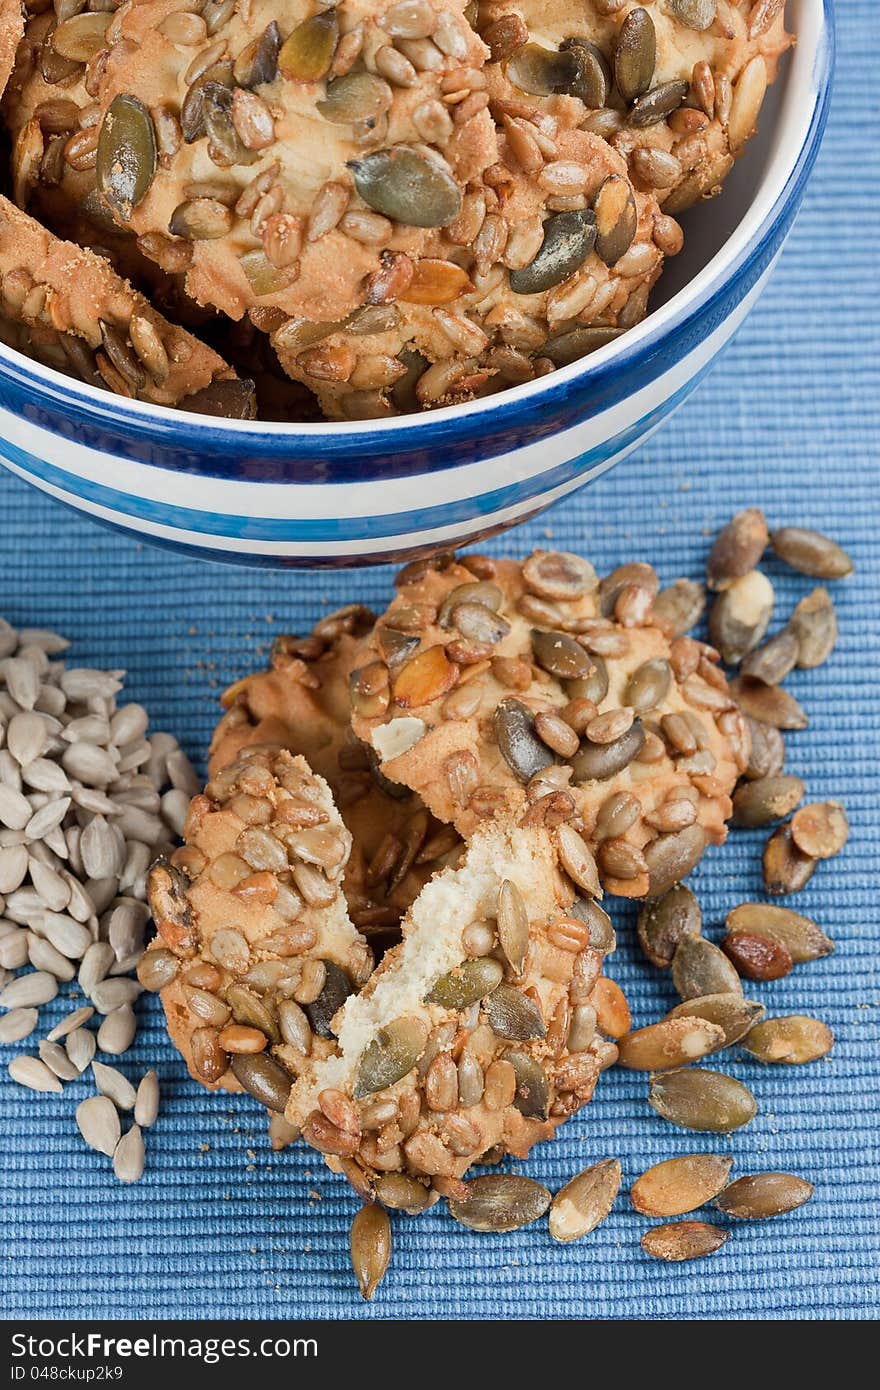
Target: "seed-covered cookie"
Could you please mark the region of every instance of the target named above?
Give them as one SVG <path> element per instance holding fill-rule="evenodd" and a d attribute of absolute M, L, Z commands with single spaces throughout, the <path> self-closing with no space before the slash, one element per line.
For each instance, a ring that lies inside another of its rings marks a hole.
<path fill-rule="evenodd" d="M 236 391 L 247 397 L 247 388 L 220 356 L 182 328 L 169 322 L 101 258 L 87 249 L 55 237 L 8 200 L 0 196 L 0 331 L 9 345 L 32 354 L 49 365 L 124 396 L 166 405 L 195 405 L 219 391 Z"/>
<path fill-rule="evenodd" d="M 349 920 L 341 884 L 352 840 L 335 808 L 329 789 L 300 756 L 253 748 L 216 774 L 192 802 L 184 831 L 185 845 L 151 868 L 147 891 L 158 934 L 139 967 L 139 978 L 148 989 L 160 991 L 170 1034 L 195 1078 L 208 1087 L 248 1091 L 275 1113 L 284 1111 L 293 1079 L 317 1057 L 336 1050 L 330 1023 L 347 996 L 365 983 L 374 965 L 370 948 Z"/>
<path fill-rule="evenodd" d="M 428 809 L 469 837 L 480 824 L 501 813 L 525 825 L 545 824 L 554 836 L 564 869 L 579 887 L 596 896 L 602 883 L 615 894 L 655 897 L 689 873 L 707 844 L 724 842 L 733 786 L 748 761 L 748 734 L 712 648 L 678 632 L 659 596 L 655 570 L 643 563 L 625 564 L 599 580 L 589 562 L 571 554 L 537 551 L 522 564 L 478 556 L 415 562 L 398 575 L 397 596 L 362 644 L 350 682 L 354 732 L 376 752 L 383 775 L 418 792 Z"/>
<path fill-rule="evenodd" d="M 600 1071 L 618 1055 L 612 1040 L 629 1028 L 628 1010 L 619 989 L 601 975 L 603 957 L 615 944 L 608 917 L 593 904 L 576 900 L 569 881 L 559 871 L 553 838 L 545 827 L 492 823 L 477 829 L 459 866 L 441 871 L 425 887 L 404 920 L 402 944 L 387 954 L 361 993 L 350 998 L 334 1021 L 339 1054 L 317 1061 L 295 1082 L 286 1111 L 288 1120 L 367 1198 L 410 1211 L 419 1211 L 442 1195 L 465 1195 L 458 1182 L 471 1164 L 512 1153 L 520 1157 L 590 1099 Z"/>
<path fill-rule="evenodd" d="M 270 669 L 244 677 L 223 694 L 226 711 L 215 732 L 211 746 L 209 771 L 212 777 L 236 759 L 244 748 L 260 745 L 282 747 L 304 756 L 313 770 L 326 780 L 353 841 L 343 881 L 351 921 L 371 939 L 385 940 L 397 930 L 400 919 L 432 873 L 460 852 L 460 838 L 451 827 L 438 825 L 415 793 L 378 777 L 370 750 L 356 739 L 350 727 L 349 681 L 358 641 L 370 629 L 375 615 L 361 605 L 352 605 L 322 619 L 307 638 L 279 637 L 273 645 Z"/>
<path fill-rule="evenodd" d="M 576 6 L 568 0 L 490 0 L 480 7 L 480 31 L 493 56 L 486 70 L 495 118 L 505 120 L 508 103 L 551 114 L 561 122 L 602 134 L 625 158 L 638 187 L 655 192 L 665 211 L 657 226 L 658 241 L 675 240 L 679 234 L 670 216 L 717 192 L 754 130 L 768 84 L 775 78 L 778 59 L 792 43 L 784 22 L 785 0 L 662 0 L 641 6 L 628 0 L 587 0 Z"/>
<path fill-rule="evenodd" d="M 20 0 L 0 0 L 0 96 L 2 96 L 13 69 L 17 48 L 24 30 L 24 17 Z"/>

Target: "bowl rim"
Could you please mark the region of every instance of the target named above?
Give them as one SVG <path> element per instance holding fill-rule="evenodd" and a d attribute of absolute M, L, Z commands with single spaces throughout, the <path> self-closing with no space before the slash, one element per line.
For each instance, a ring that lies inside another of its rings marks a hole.
<path fill-rule="evenodd" d="M 601 386 L 609 377 L 649 359 L 672 333 L 680 331 L 708 310 L 750 263 L 759 258 L 805 182 L 816 156 L 827 119 L 835 52 L 834 0 L 822 0 L 812 49 L 805 55 L 814 96 L 808 115 L 804 112 L 803 137 L 790 159 L 781 159 L 777 186 L 765 193 L 764 180 L 731 235 L 692 280 L 625 334 L 581 359 L 533 381 L 511 386 L 496 394 L 418 414 L 373 420 L 302 423 L 232 420 L 120 397 L 69 377 L 0 342 L 0 379 L 10 379 L 34 398 L 48 400 L 90 420 L 126 429 L 134 438 L 163 438 L 171 434 L 199 449 L 252 447 L 257 454 L 289 450 L 292 463 L 297 461 L 297 445 L 313 454 L 371 440 L 395 449 L 426 447 L 429 432 L 443 437 L 444 427 L 479 427 L 491 416 L 492 434 L 505 427 L 506 417 L 531 406 L 538 409 L 571 387 Z M 175 472 L 174 466 L 153 458 L 153 466 Z M 461 466 L 452 458 L 440 471 Z M 761 203 L 768 204 L 760 217 L 756 209 Z M 794 60 L 801 59 L 802 43 Z"/>

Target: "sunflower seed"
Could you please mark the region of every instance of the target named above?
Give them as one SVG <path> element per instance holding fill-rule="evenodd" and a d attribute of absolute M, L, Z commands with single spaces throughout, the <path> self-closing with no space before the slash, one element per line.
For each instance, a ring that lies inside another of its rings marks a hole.
<path fill-rule="evenodd" d="M 76 972 L 75 965 L 48 941 L 31 934 L 28 940 L 28 959 L 37 971 L 50 973 L 59 982 L 68 983 L 73 979 Z"/>
<path fill-rule="evenodd" d="M 42 930 L 45 936 L 60 953 L 71 960 L 80 960 L 92 943 L 91 934 L 87 927 L 62 913 L 47 912 L 43 917 Z"/>
<path fill-rule="evenodd" d="M 550 1205 L 551 1194 L 542 1184 L 521 1175 L 494 1173 L 478 1177 L 466 1183 L 467 1195 L 464 1200 L 450 1199 L 448 1205 L 450 1213 L 456 1221 L 472 1230 L 480 1232 L 504 1233 L 519 1229 L 541 1217 Z"/>
<path fill-rule="evenodd" d="M 649 1089 L 649 1104 L 661 1117 L 682 1128 L 704 1132 L 728 1133 L 749 1123 L 757 1112 L 756 1100 L 746 1086 L 728 1075 L 705 1069 L 687 1069 L 651 1075 Z"/>
<path fill-rule="evenodd" d="M 698 31 L 705 31 L 712 25 L 716 18 L 717 8 L 716 0 L 671 0 L 670 7 L 679 21 L 691 29 Z"/>
<path fill-rule="evenodd" d="M 14 930 L 6 933 L 0 940 L 0 967 L 5 971 L 15 970 L 25 965 L 29 959 L 29 939 L 27 930 Z"/>
<path fill-rule="evenodd" d="M 142 986 L 136 981 L 126 978 L 117 977 L 110 979 L 106 978 L 95 985 L 91 991 L 91 998 L 97 1010 L 103 1014 L 108 1014 L 125 1005 L 131 1005 L 142 992 Z"/>
<path fill-rule="evenodd" d="M 8 1064 L 7 1070 L 11 1080 L 22 1086 L 35 1091 L 61 1093 L 63 1088 L 60 1080 L 38 1057 L 24 1055 L 19 1055 L 11 1060 Z"/>
<path fill-rule="evenodd" d="M 618 1063 L 625 1068 L 655 1072 L 682 1067 L 723 1047 L 725 1037 L 723 1029 L 698 1016 L 687 1018 L 669 1018 L 627 1034 L 618 1040 Z"/>
<path fill-rule="evenodd" d="M 819 1020 L 801 1015 L 790 1015 L 763 1020 L 751 1029 L 742 1044 L 743 1048 L 759 1061 L 772 1064 L 803 1064 L 820 1059 L 830 1051 L 834 1043 L 834 1037 L 830 1028 Z"/>
<path fill-rule="evenodd" d="M 0 1008 L 4 1009 L 37 1007 L 54 999 L 58 991 L 58 982 L 53 975 L 45 971 L 36 971 L 15 979 L 5 986 L 0 993 Z"/>
<path fill-rule="evenodd" d="M 121 1182 L 129 1183 L 139 1180 L 143 1174 L 145 1154 L 142 1133 L 139 1125 L 135 1123 L 118 1142 L 113 1154 L 113 1167 L 116 1178 Z"/>
<path fill-rule="evenodd" d="M 36 1008 L 15 1008 L 0 1019 L 0 1044 L 7 1044 L 19 1041 L 30 1035 L 36 1027 L 39 1015 Z"/>
<path fill-rule="evenodd" d="M 0 823 L 9 829 L 17 831 L 23 830 L 30 820 L 33 813 L 30 803 L 24 795 L 11 786 L 0 784 Z"/>
<path fill-rule="evenodd" d="M 709 1223 L 697 1221 L 684 1221 L 653 1228 L 642 1235 L 640 1242 L 646 1253 L 656 1258 L 669 1262 L 680 1262 L 704 1257 L 717 1251 L 729 1238 L 730 1233 Z"/>
<path fill-rule="evenodd" d="M 668 1018 L 701 1018 L 719 1027 L 723 1034 L 723 1040 L 714 1051 L 728 1047 L 742 1039 L 746 1034 L 763 1015 L 765 1010 L 763 1005 L 754 1001 L 749 1001 L 732 992 L 723 992 L 694 998 L 682 1002 L 669 1011 Z"/>
<path fill-rule="evenodd" d="M 103 1020 L 98 1030 L 97 1043 L 100 1051 L 113 1055 L 120 1055 L 127 1051 L 134 1039 L 137 1027 L 135 1015 L 129 1005 L 124 1005 L 109 1013 Z"/>
<path fill-rule="evenodd" d="M 12 698 L 22 710 L 32 710 L 39 696 L 40 686 L 38 674 L 33 664 L 23 657 L 8 658 L 3 664 L 3 671 L 5 675 L 7 689 Z"/>
<path fill-rule="evenodd" d="M 115 956 L 112 948 L 108 943 L 99 941 L 92 944 L 84 954 L 78 973 L 78 982 L 82 990 L 86 995 L 90 996 L 97 985 L 104 980 L 114 962 Z"/>
<path fill-rule="evenodd" d="M 732 1183 L 714 1200 L 714 1205 L 726 1215 L 741 1219 L 763 1219 L 791 1211 L 803 1205 L 812 1197 L 814 1190 L 813 1184 L 795 1175 L 778 1172 L 765 1172 L 759 1174 L 743 1176 Z"/>
<path fill-rule="evenodd" d="M 429 1202 L 431 1194 L 429 1189 L 415 1178 L 403 1173 L 382 1173 L 376 1179 L 376 1197 L 383 1205 L 394 1210 L 403 1210 L 410 1214 L 416 1214 L 425 1209 Z"/>
<path fill-rule="evenodd" d="M 368 1302 L 386 1273 L 391 1254 L 391 1225 L 384 1207 L 376 1204 L 365 1204 L 354 1217 L 350 1231 L 350 1251 L 352 1264 L 361 1294 Z"/>
<path fill-rule="evenodd" d="M 658 899 L 646 903 L 640 908 L 637 923 L 639 940 L 645 955 L 658 968 L 667 968 L 671 965 L 678 943 L 684 935 L 700 935 L 702 928 L 702 913 L 698 902 L 692 891 L 685 884 L 676 884 Z"/>
<path fill-rule="evenodd" d="M 23 843 L 0 847 L 0 894 L 7 895 L 13 892 L 19 887 L 28 871 L 28 851 Z"/>
<path fill-rule="evenodd" d="M 733 1163 L 733 1157 L 708 1154 L 692 1154 L 673 1158 L 654 1165 L 644 1172 L 633 1185 L 630 1196 L 633 1207 L 643 1215 L 655 1217 L 669 1217 L 683 1215 L 699 1208 L 716 1196 L 725 1188 Z"/>
<path fill-rule="evenodd" d="M 49 742 L 49 730 L 46 722 L 41 715 L 27 711 L 14 715 L 7 726 L 6 735 L 6 747 L 21 767 L 25 767 L 43 756 Z"/>
<path fill-rule="evenodd" d="M 744 713 L 754 719 L 781 730 L 795 730 L 807 727 L 808 717 L 794 696 L 779 686 L 768 686 L 759 681 L 738 677 L 729 684 L 729 692 Z"/>
<path fill-rule="evenodd" d="M 77 1067 L 71 1061 L 67 1053 L 59 1044 L 43 1040 L 38 1045 L 39 1058 L 62 1081 L 75 1079 L 79 1073 Z"/>
<path fill-rule="evenodd" d="M 726 920 L 726 929 L 729 934 L 746 932 L 754 936 L 763 936 L 785 947 L 796 964 L 820 958 L 833 952 L 834 944 L 812 920 L 789 909 L 761 903 L 744 903 L 731 911 Z"/>
<path fill-rule="evenodd" d="M 549 1213 L 549 1227 L 552 1238 L 563 1243 L 578 1239 L 594 1230 L 609 1214 L 621 1184 L 621 1165 L 617 1159 L 605 1159 L 587 1168 L 570 1180 L 553 1198 Z"/>
<path fill-rule="evenodd" d="M 72 1011 L 47 1034 L 47 1040 L 51 1042 L 58 1041 L 72 1033 L 94 1015 L 94 1009 L 89 1006 L 82 1006 Z"/>
<path fill-rule="evenodd" d="M 762 873 L 765 890 L 772 896 L 783 895 L 799 891 L 806 885 L 815 870 L 817 861 L 801 852 L 794 843 L 789 825 L 782 825 L 770 836 L 764 848 L 762 859 Z"/>
<path fill-rule="evenodd" d="M 771 533 L 770 542 L 775 554 L 793 569 L 811 577 L 829 580 L 842 578 L 852 573 L 854 568 L 852 560 L 836 542 L 815 531 L 794 527 L 785 527 Z"/>
<path fill-rule="evenodd" d="M 110 1099 L 119 1110 L 131 1110 L 135 1104 L 136 1094 L 135 1089 L 125 1076 L 115 1068 L 102 1063 L 92 1061 L 92 1068 L 93 1074 L 99 1092 Z"/>
<path fill-rule="evenodd" d="M 87 1028 L 80 1027 L 68 1035 L 65 1045 L 65 1050 L 80 1074 L 87 1068 L 92 1061 L 96 1050 L 96 1035 Z"/>
<path fill-rule="evenodd" d="M 685 635 L 697 624 L 704 610 L 706 599 L 703 586 L 688 579 L 680 579 L 661 591 L 654 599 L 651 612 L 652 622 L 672 640 Z"/>

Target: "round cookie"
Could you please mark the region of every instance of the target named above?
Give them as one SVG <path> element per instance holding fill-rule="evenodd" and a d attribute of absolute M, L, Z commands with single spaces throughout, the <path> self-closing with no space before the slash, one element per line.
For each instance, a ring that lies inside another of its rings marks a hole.
<path fill-rule="evenodd" d="M 724 842 L 731 792 L 747 755 L 745 727 L 712 648 L 683 635 L 671 637 L 662 606 L 655 622 L 652 603 L 660 585 L 650 565 L 626 564 L 599 582 L 590 564 L 574 555 L 537 551 L 522 564 L 477 556 L 416 562 L 398 575 L 396 598 L 361 645 L 351 683 L 353 729 L 375 751 L 383 775 L 416 791 L 438 819 L 454 824 L 466 840 L 483 821 L 498 814 L 551 827 L 567 870 L 587 892 L 598 893 L 600 881 L 612 892 L 630 897 L 655 896 L 689 872 L 707 844 Z"/>
<path fill-rule="evenodd" d="M 343 882 L 351 921 L 371 938 L 396 932 L 401 917 L 432 873 L 460 852 L 460 839 L 452 828 L 438 825 L 415 794 L 377 777 L 367 749 L 354 737 L 350 725 L 349 680 L 358 641 L 371 626 L 375 615 L 359 604 L 323 617 L 308 638 L 280 637 L 273 645 L 270 668 L 239 680 L 223 694 L 225 712 L 211 742 L 209 772 L 212 777 L 250 745 L 278 746 L 305 757 L 313 771 L 325 779 L 353 842 Z"/>

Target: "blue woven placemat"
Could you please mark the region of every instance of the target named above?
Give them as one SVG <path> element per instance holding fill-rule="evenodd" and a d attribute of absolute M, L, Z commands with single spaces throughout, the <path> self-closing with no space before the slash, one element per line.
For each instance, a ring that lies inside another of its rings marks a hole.
<path fill-rule="evenodd" d="M 554 1247 L 543 1224 L 497 1240 L 465 1232 L 441 1211 L 396 1223 L 393 1266 L 373 1305 L 360 1303 L 348 1265 L 347 1228 L 356 1203 L 346 1187 L 305 1147 L 272 1155 L 259 1108 L 248 1098 L 212 1098 L 191 1082 L 163 1032 L 157 1000 L 142 1001 L 140 1037 L 121 1065 L 133 1077 L 154 1064 L 164 1088 L 160 1120 L 149 1134 L 147 1175 L 135 1188 L 121 1188 L 73 1130 L 73 1107 L 89 1090 L 85 1079 L 67 1086 L 64 1097 L 26 1095 L 0 1075 L 0 1189 L 4 1234 L 0 1254 L 0 1310 L 7 1317 L 630 1318 L 870 1318 L 877 1310 L 880 1053 L 878 1047 L 877 843 L 880 836 L 878 672 L 880 351 L 874 230 L 880 182 L 875 93 L 865 70 L 880 41 L 875 0 L 846 0 L 840 7 L 840 56 L 832 121 L 800 220 L 772 283 L 731 350 L 699 393 L 639 454 L 588 490 L 495 546 L 523 551 L 547 540 L 589 554 L 600 571 L 635 555 L 654 560 L 664 579 L 700 574 L 708 538 L 738 507 L 757 502 L 773 521 L 819 526 L 842 540 L 857 561 L 858 577 L 834 589 L 843 637 L 831 663 L 789 682 L 811 711 L 811 728 L 789 738 L 789 767 L 806 778 L 812 795 L 844 798 L 854 831 L 842 857 L 821 867 L 796 905 L 817 918 L 838 943 L 837 953 L 757 992 L 772 1012 L 808 1011 L 829 1021 L 838 1040 L 831 1058 L 803 1069 L 762 1069 L 735 1058 L 729 1069 L 754 1087 L 761 1109 L 754 1123 L 720 1144 L 670 1128 L 646 1107 L 644 1077 L 615 1071 L 602 1079 L 595 1101 L 525 1168 L 555 1188 L 577 1169 L 605 1155 L 621 1157 L 626 1186 L 650 1163 L 682 1151 L 733 1152 L 739 1171 L 784 1167 L 816 1182 L 816 1199 L 789 1218 L 738 1226 L 726 1247 L 709 1261 L 677 1268 L 650 1261 L 637 1244 L 644 1225 L 622 1195 L 611 1218 L 583 1243 Z M 390 574 L 378 571 L 340 578 L 236 572 L 172 557 L 96 529 L 3 473 L 0 477 L 0 612 L 19 625 L 54 625 L 74 639 L 77 662 L 128 667 L 128 690 L 199 759 L 207 743 L 221 686 L 261 662 L 273 633 L 307 629 L 324 609 L 356 597 L 381 606 Z M 733 904 L 759 891 L 759 835 L 739 833 L 693 875 L 710 930 Z M 631 912 L 616 911 L 621 948 L 610 964 L 643 1023 L 671 1004 L 671 985 L 644 965 L 632 947 Z M 781 614 L 809 587 L 771 564 Z M 53 1021 L 70 1003 L 60 1000 L 42 1014 Z"/>

